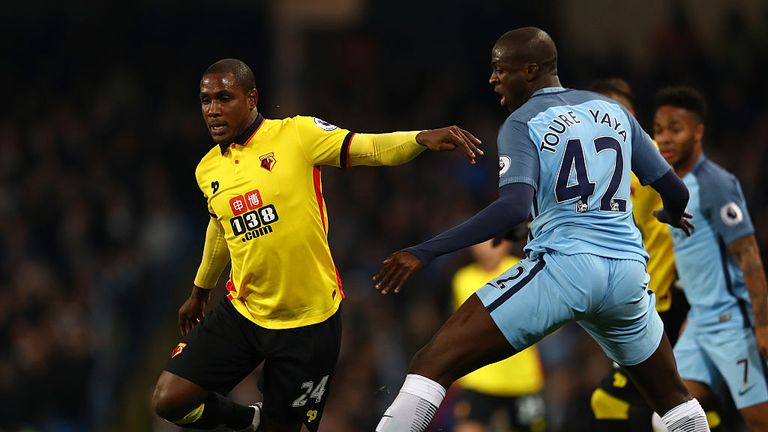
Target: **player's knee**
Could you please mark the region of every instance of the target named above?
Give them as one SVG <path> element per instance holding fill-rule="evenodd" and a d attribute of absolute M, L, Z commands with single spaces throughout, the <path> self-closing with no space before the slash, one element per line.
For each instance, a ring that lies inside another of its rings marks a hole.
<path fill-rule="evenodd" d="M 183 417 L 187 414 L 187 407 L 180 403 L 181 398 L 177 395 L 168 387 L 159 383 L 155 388 L 152 399 L 152 409 L 157 415 L 166 420 L 172 422 Z"/>

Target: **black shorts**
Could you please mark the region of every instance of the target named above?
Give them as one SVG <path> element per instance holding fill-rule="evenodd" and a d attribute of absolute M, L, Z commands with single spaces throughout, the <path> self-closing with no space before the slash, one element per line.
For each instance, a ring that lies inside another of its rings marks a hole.
<path fill-rule="evenodd" d="M 240 314 L 227 298 L 223 298 L 220 304 L 208 313 L 203 321 L 194 327 L 187 336 L 182 339 L 183 347 L 175 349 L 165 368 L 169 372 L 186 379 L 212 392 L 226 394 L 249 374 L 264 360 L 264 366 L 258 382 L 264 397 L 263 413 L 281 423 L 303 422 L 311 432 L 317 431 L 340 350 L 341 334 L 340 310 L 324 322 L 312 325 L 290 329 L 272 330 L 258 326 Z"/>
<path fill-rule="evenodd" d="M 508 421 L 515 431 L 536 432 L 544 432 L 546 428 L 546 413 L 545 404 L 542 394 L 536 393 L 528 395 L 503 397 L 490 395 L 467 389 L 462 389 L 459 395 L 454 408 L 454 416 L 458 422 L 463 421 L 470 421 L 480 423 L 484 425 L 489 425 L 496 414 L 501 411 L 505 413 Z"/>

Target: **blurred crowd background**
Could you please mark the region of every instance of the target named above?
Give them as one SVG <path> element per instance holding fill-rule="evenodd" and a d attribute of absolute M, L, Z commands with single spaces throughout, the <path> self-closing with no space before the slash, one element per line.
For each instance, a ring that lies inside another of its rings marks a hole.
<path fill-rule="evenodd" d="M 533 24 L 547 30 L 558 44 L 562 84 L 581 89 L 597 78 L 620 76 L 633 84 L 639 120 L 651 131 L 654 91 L 669 84 L 691 84 L 702 90 L 710 103 L 704 151 L 742 181 L 765 260 L 768 249 L 768 197 L 763 169 L 768 163 L 768 111 L 764 81 L 768 73 L 768 5 L 764 0 L 500 1 L 311 0 L 183 2 L 183 8 L 171 1 L 101 2 L 41 2 L 33 0 L 3 9 L 0 80 L 5 97 L 0 122 L 0 431 L 175 431 L 154 416 L 148 408 L 152 387 L 178 337 L 176 311 L 188 294 L 200 255 L 208 214 L 193 175 L 198 160 L 212 145 L 199 113 L 198 82 L 206 66 L 223 57 L 238 57 L 252 66 L 258 79 L 260 111 L 268 118 L 310 114 L 354 131 L 373 132 L 419 129 L 458 124 L 482 138 L 487 155 L 474 167 L 455 154 L 425 154 L 409 165 L 393 168 L 322 169 L 330 222 L 330 242 L 346 291 L 343 349 L 321 430 L 337 432 L 371 431 L 402 383 L 410 356 L 424 344 L 451 312 L 449 278 L 469 257 L 461 252 L 437 260 L 397 296 L 380 297 L 369 280 L 387 254 L 429 237 L 471 215 L 497 196 L 496 130 L 506 116 L 488 83 L 490 50 L 497 37 L 511 28 Z M 568 326 L 541 343 L 551 432 L 588 430 L 589 395 L 610 365 L 604 355 L 576 326 Z M 232 393 L 239 401 L 252 402 L 258 391 L 250 378 Z M 435 420 L 434 430 L 451 430 L 449 409 Z"/>

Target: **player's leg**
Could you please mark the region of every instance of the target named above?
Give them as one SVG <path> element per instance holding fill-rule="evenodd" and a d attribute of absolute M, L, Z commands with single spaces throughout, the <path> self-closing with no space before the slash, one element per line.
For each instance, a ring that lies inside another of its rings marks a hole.
<path fill-rule="evenodd" d="M 739 410 L 747 426 L 749 432 L 768 431 L 768 402 L 764 402 L 762 403 L 741 409 Z"/>
<path fill-rule="evenodd" d="M 266 353 L 266 358 L 259 385 L 264 395 L 261 432 L 299 432 L 303 423 L 310 432 L 317 432 L 321 420 L 325 404 L 327 400 L 341 345 L 341 309 L 322 323 L 285 330 L 265 330 L 260 337 Z"/>
<path fill-rule="evenodd" d="M 571 309 L 558 294 L 559 286 L 548 273 L 544 260 L 534 261 L 526 259 L 477 291 L 443 325 L 429 343 L 416 354 L 411 362 L 410 371 L 397 397 L 385 413 L 376 430 L 380 432 L 422 431 L 426 429 L 445 395 L 445 390 L 458 378 L 478 368 L 508 357 L 525 348 L 573 317 Z"/>
<path fill-rule="evenodd" d="M 409 373 L 397 397 L 385 413 L 376 430 L 377 432 L 414 431 L 424 431 L 430 422 L 445 395 L 445 390 L 458 378 L 482 366 L 507 358 L 516 352 L 501 332 L 476 294 L 473 294 L 448 320 L 438 331 L 431 341 L 416 354 L 412 360 Z"/>
<path fill-rule="evenodd" d="M 190 429 L 212 429 L 223 424 L 235 430 L 241 430 L 254 425 L 259 413 L 257 408 L 240 405 L 223 396 L 257 366 L 260 361 L 259 355 L 253 352 L 252 345 L 244 335 L 253 324 L 238 313 L 225 298 L 204 320 L 193 329 L 173 351 L 164 371 L 160 375 L 153 395 L 152 402 L 155 412 L 166 420 Z"/>
<path fill-rule="evenodd" d="M 698 402 L 692 399 L 677 372 L 672 348 L 663 330 L 663 324 L 655 308 L 655 300 L 652 293 L 647 290 L 647 275 L 643 264 L 632 260 L 608 260 L 610 272 L 609 283 L 602 299 L 595 299 L 596 308 L 590 309 L 580 325 L 591 334 L 609 356 L 623 367 L 652 409 L 662 414 L 663 423 L 672 431 L 708 431 L 705 415 Z"/>

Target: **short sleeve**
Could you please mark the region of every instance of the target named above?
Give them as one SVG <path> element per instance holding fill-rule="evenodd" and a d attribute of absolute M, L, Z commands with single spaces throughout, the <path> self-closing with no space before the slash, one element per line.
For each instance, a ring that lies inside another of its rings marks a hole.
<path fill-rule="evenodd" d="M 294 118 L 299 138 L 299 144 L 311 165 L 328 165 L 337 167 L 346 166 L 346 154 L 353 135 L 349 130 L 343 129 L 318 118 L 312 117 L 298 116 Z"/>
<path fill-rule="evenodd" d="M 718 180 L 701 182 L 702 198 L 702 211 L 709 221 L 714 229 L 727 244 L 754 233 L 754 230 L 741 187 L 737 179 L 731 175 L 727 175 Z"/>
<path fill-rule="evenodd" d="M 631 125 L 632 155 L 632 171 L 636 174 L 642 185 L 647 185 L 652 183 L 659 179 L 671 169 L 670 165 L 664 160 L 657 147 L 649 136 L 642 128 L 633 116 L 628 115 Z"/>
<path fill-rule="evenodd" d="M 527 125 L 517 120 L 509 119 L 502 125 L 498 135 L 499 167 L 499 187 L 513 183 L 523 183 L 531 185 L 534 189 L 538 189 L 539 167 L 539 154 L 529 135 Z"/>

